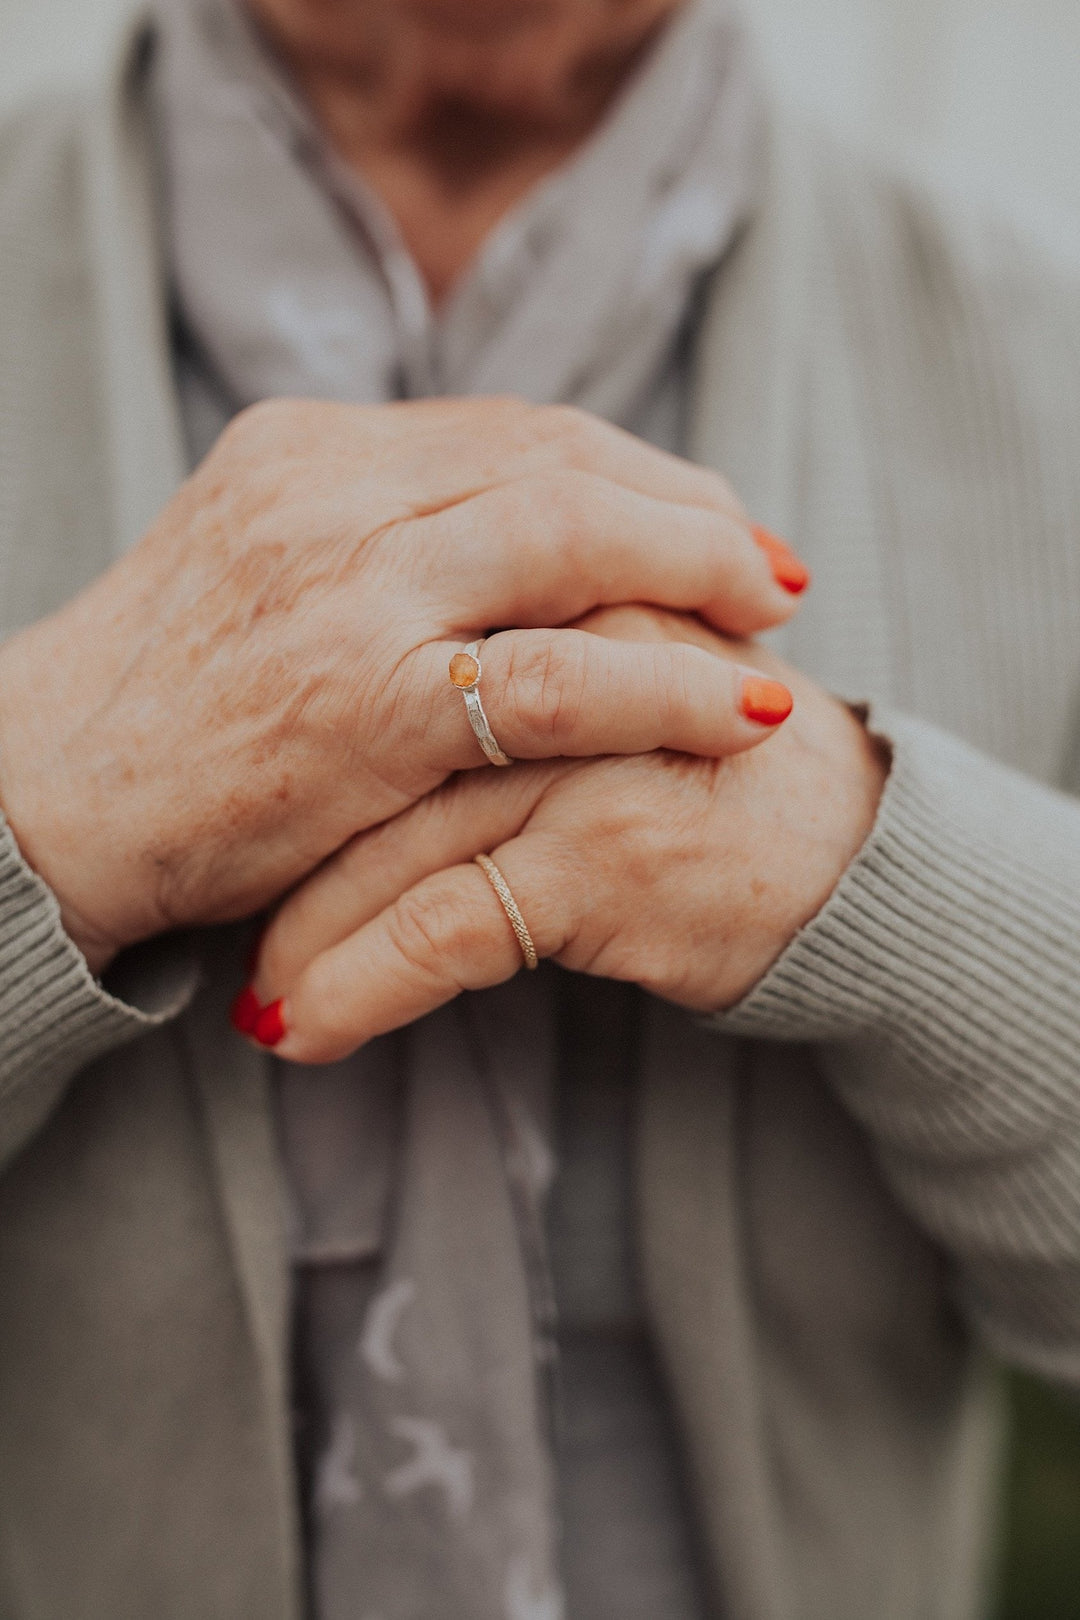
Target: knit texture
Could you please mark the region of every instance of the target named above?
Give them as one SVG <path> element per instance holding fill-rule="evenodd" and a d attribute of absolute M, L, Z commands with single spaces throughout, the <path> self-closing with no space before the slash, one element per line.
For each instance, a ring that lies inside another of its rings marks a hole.
<path fill-rule="evenodd" d="M 1026 1110 L 1056 1072 L 1055 1095 L 1077 1108 L 1075 1026 L 1080 959 L 1071 953 L 1080 940 L 1080 850 L 1074 838 L 1078 809 L 1073 798 L 1043 788 L 927 724 L 904 716 L 871 713 L 868 724 L 892 750 L 890 774 L 872 833 L 829 900 L 749 995 L 719 1022 L 728 1032 L 793 1040 L 852 1039 L 871 1031 L 904 1053 L 914 1070 L 934 1073 L 937 1120 L 927 1120 L 924 1135 L 957 1122 L 954 1110 L 943 1101 L 979 1061 L 1001 1071 L 1001 1082 L 987 1102 L 996 1120 L 998 1101 L 1014 1122 L 1018 1094 Z M 993 1142 L 995 1125 L 980 1111 L 976 1134 Z"/>
<path fill-rule="evenodd" d="M 875 831 L 831 900 L 718 1032 L 669 1007 L 647 1065 L 638 1185 L 642 1263 L 653 1326 L 678 1411 L 722 1610 L 750 1620 L 957 1620 L 976 1612 L 982 1450 L 972 1394 L 972 1329 L 1025 1365 L 1080 1383 L 1078 1151 L 1080 806 L 1065 796 L 1080 664 L 1080 267 L 791 132 L 775 144 L 763 206 L 711 290 L 699 351 L 694 454 L 727 474 L 755 517 L 799 545 L 816 580 L 783 645 L 794 662 L 845 697 L 877 699 L 895 765 Z M 292 1620 L 299 1611 L 281 1394 L 287 1380 L 273 1144 L 258 1056 L 228 1032 L 226 1006 L 243 967 L 224 953 L 173 1031 L 127 1043 L 54 932 L 31 949 L 34 982 L 6 1002 L 7 1019 L 40 1009 L 5 1085 L 8 1101 L 32 1098 L 40 1129 L 0 1107 L 1 1140 L 25 1145 L 0 1182 L 0 1546 L 0 1611 L 37 1616 L 114 1620 L 117 1612 L 240 1613 Z M 177 464 L 162 292 L 136 96 L 117 79 L 90 119 L 50 110 L 0 142 L 0 604 L 5 631 L 57 606 L 158 501 Z M 99 1017 L 119 1044 L 64 1096 L 56 1076 L 97 1051 Z M 15 885 L 9 964 L 19 964 L 23 910 Z M 64 1011 L 58 1036 L 42 1028 L 44 1004 Z"/>
<path fill-rule="evenodd" d="M 5 821 L 0 816 L 0 1112 L 4 1121 L 4 1157 L 15 1151 L 44 1118 L 70 1077 L 102 1054 L 175 1017 L 190 998 L 195 978 L 194 965 L 167 954 L 162 962 L 144 958 L 136 975 L 125 976 L 125 992 L 131 999 L 119 1000 L 93 978 L 82 955 L 62 927 L 59 906 L 51 890 L 26 864 Z"/>
<path fill-rule="evenodd" d="M 1080 1377 L 1080 1106 L 1078 1020 L 1080 1005 L 1080 850 L 1075 799 L 1043 788 L 924 723 L 888 713 L 871 717 L 872 728 L 893 748 L 891 773 L 875 828 L 829 901 L 744 1001 L 716 1024 L 729 1032 L 772 1039 L 825 1043 L 824 1060 L 848 1107 L 872 1133 L 896 1191 L 951 1252 L 964 1257 L 963 1298 L 999 1351 L 1066 1382 Z"/>

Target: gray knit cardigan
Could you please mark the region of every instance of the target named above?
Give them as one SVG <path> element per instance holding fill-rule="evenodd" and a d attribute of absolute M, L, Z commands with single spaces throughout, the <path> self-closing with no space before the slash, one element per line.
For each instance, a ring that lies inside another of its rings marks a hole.
<path fill-rule="evenodd" d="M 816 574 L 813 596 L 782 640 L 787 655 L 846 697 L 866 700 L 894 758 L 877 827 L 829 902 L 739 1008 L 710 1026 L 657 1002 L 650 1009 L 637 1172 L 642 1261 L 652 1322 L 681 1425 L 719 1601 L 729 1620 L 958 1620 L 978 1612 L 993 1430 L 980 1346 L 1080 1388 L 1080 805 L 1068 795 L 1080 699 L 1080 258 L 1032 242 L 776 118 L 760 209 L 712 284 L 697 360 L 694 453 L 730 476 L 758 519 L 795 539 Z M 6 1620 L 293 1620 L 301 1613 L 297 1518 L 288 1429 L 287 1274 L 265 1060 L 229 1033 L 224 1011 L 243 974 L 241 929 L 133 953 L 125 980 L 100 988 L 59 928 L 55 903 L 5 834 L 0 849 L 0 1608 Z M 5 634 L 51 610 L 133 541 L 183 473 L 143 97 L 144 32 L 134 29 L 107 84 L 84 103 L 49 101 L 0 133 L 0 619 Z"/>

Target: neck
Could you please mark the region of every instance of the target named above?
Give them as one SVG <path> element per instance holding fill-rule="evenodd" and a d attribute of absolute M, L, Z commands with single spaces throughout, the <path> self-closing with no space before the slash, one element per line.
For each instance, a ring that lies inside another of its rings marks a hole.
<path fill-rule="evenodd" d="M 298 86 L 337 153 L 374 189 L 393 216 L 435 302 L 443 299 L 470 264 L 493 226 L 539 181 L 567 160 L 593 131 L 649 49 L 673 7 L 672 0 L 621 0 L 619 31 L 600 40 L 586 32 L 580 38 L 552 32 L 541 9 L 530 25 L 528 12 L 516 12 L 517 28 L 492 29 L 493 37 L 457 39 L 440 32 L 428 40 L 373 27 L 349 52 L 325 50 L 325 41 L 283 24 L 266 0 L 251 0 L 268 43 Z"/>

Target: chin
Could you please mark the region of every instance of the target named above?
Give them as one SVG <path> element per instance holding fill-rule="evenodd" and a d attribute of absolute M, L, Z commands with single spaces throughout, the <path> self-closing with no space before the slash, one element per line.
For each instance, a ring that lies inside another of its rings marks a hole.
<path fill-rule="evenodd" d="M 542 28 L 573 18 L 575 14 L 593 10 L 586 0 L 387 0 L 384 9 L 396 12 L 401 18 L 433 33 L 444 33 L 465 38 L 489 38 Z"/>
<path fill-rule="evenodd" d="M 246 0 L 249 9 L 302 78 L 325 72 L 352 79 L 380 106 L 388 127 L 418 127 L 449 109 L 472 108 L 474 115 L 521 121 L 548 128 L 587 126 L 639 52 L 681 0 Z"/>

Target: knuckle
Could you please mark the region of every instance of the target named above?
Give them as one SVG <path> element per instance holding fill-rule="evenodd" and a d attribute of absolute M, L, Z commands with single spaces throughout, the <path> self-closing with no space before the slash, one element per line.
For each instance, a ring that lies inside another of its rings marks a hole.
<path fill-rule="evenodd" d="M 268 438 L 276 437 L 282 430 L 286 417 L 294 415 L 295 403 L 275 398 L 261 400 L 245 407 L 232 418 L 223 431 L 220 442 L 225 445 L 241 446 L 252 442 L 261 444 Z"/>
<path fill-rule="evenodd" d="M 541 407 L 541 427 L 548 439 L 560 447 L 563 453 L 571 456 L 594 447 L 603 436 L 601 423 L 598 418 L 580 407 L 570 404 L 560 403 Z"/>
<path fill-rule="evenodd" d="M 547 550 L 565 558 L 567 564 L 583 535 L 595 527 L 600 494 L 600 481 L 593 475 L 576 468 L 557 468 L 540 473 L 525 481 L 521 493 L 528 522 Z"/>
<path fill-rule="evenodd" d="M 461 959 L 473 942 L 475 930 L 456 896 L 443 883 L 430 881 L 420 887 L 401 896 L 388 913 L 387 926 L 392 946 L 412 969 L 438 982 L 444 982 L 449 975 L 449 965 Z"/>
<path fill-rule="evenodd" d="M 222 432 L 217 442 L 222 449 L 241 458 L 276 456 L 305 449 L 312 443 L 324 443 L 329 427 L 346 411 L 354 412 L 356 407 L 344 407 L 334 403 L 283 397 L 270 397 L 246 406 L 231 419 Z"/>
<path fill-rule="evenodd" d="M 516 465 L 523 455 L 526 463 L 539 438 L 538 420 L 541 410 L 523 397 L 509 392 L 491 395 L 417 401 L 394 408 L 421 409 L 437 421 L 443 435 L 449 434 L 452 443 L 460 446 L 462 455 L 467 457 L 473 452 L 478 441 L 499 446 L 500 454 L 508 457 L 510 465 Z"/>
<path fill-rule="evenodd" d="M 520 724 L 529 730 L 537 741 L 550 748 L 566 740 L 575 731 L 583 706 L 588 676 L 586 648 L 583 641 L 560 637 L 557 644 L 547 639 L 531 638 L 513 647 L 506 682 Z"/>
<path fill-rule="evenodd" d="M 493 487 L 477 497 L 469 518 L 484 520 L 483 538 L 486 547 L 495 543 L 505 546 L 510 535 L 533 535 L 538 527 L 537 518 L 543 514 L 547 473 L 533 473 Z"/>

